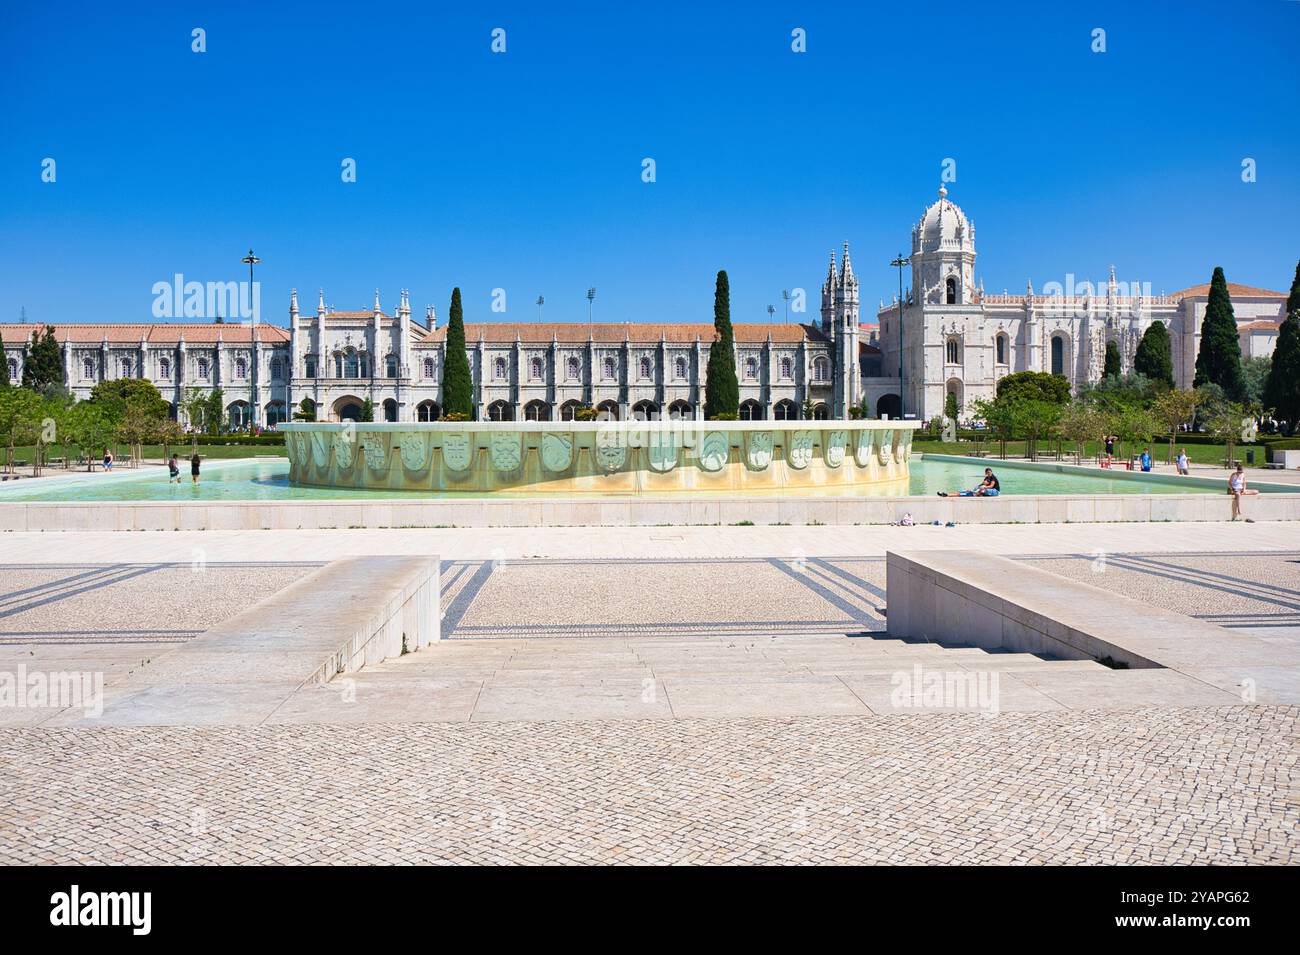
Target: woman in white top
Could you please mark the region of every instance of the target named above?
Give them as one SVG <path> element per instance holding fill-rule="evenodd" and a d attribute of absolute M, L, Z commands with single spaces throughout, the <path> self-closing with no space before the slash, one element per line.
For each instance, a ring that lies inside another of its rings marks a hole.
<path fill-rule="evenodd" d="M 1185 476 L 1189 474 L 1189 460 L 1185 448 L 1181 448 L 1176 461 L 1177 474 Z"/>
<path fill-rule="evenodd" d="M 1235 521 L 1244 516 L 1241 511 L 1241 499 L 1243 495 L 1258 493 L 1247 490 L 1244 472 L 1242 465 L 1238 464 L 1234 472 L 1230 474 L 1228 481 L 1228 490 L 1232 497 L 1232 520 Z M 1253 522 L 1251 518 L 1245 517 L 1245 522 Z"/>

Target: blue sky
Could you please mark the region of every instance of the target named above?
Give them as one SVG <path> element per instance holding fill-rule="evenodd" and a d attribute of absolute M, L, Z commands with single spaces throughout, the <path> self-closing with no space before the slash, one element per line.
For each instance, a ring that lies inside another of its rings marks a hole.
<path fill-rule="evenodd" d="M 522 5 L 183 3 L 66 5 L 7 1 L 0 10 L 0 320 L 97 321 L 149 321 L 153 284 L 179 273 L 201 282 L 243 278 L 239 259 L 251 245 L 261 257 L 263 319 L 284 323 L 291 286 L 313 310 L 319 285 L 337 309 L 369 308 L 377 285 L 387 311 L 407 286 L 417 315 L 431 302 L 444 320 L 452 285 L 462 286 L 467 320 L 535 320 L 537 294 L 545 294 L 547 320 L 586 320 L 585 289 L 595 285 L 598 320 L 710 321 L 715 270 L 729 270 L 734 320 L 762 321 L 784 288 L 805 287 L 812 317 L 828 251 L 849 239 L 867 313 L 897 285 L 889 264 L 938 186 L 943 159 L 957 160 L 950 195 L 976 222 L 977 274 L 991 291 L 1107 275 L 1169 291 L 1203 282 L 1222 264 L 1230 281 L 1286 290 L 1300 254 L 1299 58 L 1300 2 L 895 4 L 885 11 L 832 3 Z M 191 53 L 192 28 L 206 29 L 207 53 Z M 806 29 L 807 53 L 791 52 L 791 29 Z M 492 289 L 506 289 L 506 315 L 491 312 Z M 494 27 L 506 29 L 506 54 L 489 50 Z M 343 158 L 356 159 L 357 182 L 340 181 Z M 1257 182 L 1240 181 L 1244 157 L 1257 161 Z M 1106 53 L 1091 52 L 1093 28 L 1106 29 Z M 56 160 L 57 182 L 40 181 L 44 158 Z M 657 182 L 640 181 L 645 156 L 655 159 Z"/>

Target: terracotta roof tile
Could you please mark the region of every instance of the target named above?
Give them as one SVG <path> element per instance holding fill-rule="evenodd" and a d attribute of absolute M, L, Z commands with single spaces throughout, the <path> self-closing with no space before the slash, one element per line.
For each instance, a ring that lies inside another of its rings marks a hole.
<path fill-rule="evenodd" d="M 235 323 L 87 323 L 83 324 L 51 323 L 55 331 L 55 339 L 61 343 L 69 341 L 80 344 L 98 344 L 106 339 L 111 343 L 137 345 L 143 340 L 151 344 L 176 344 L 183 337 L 187 344 L 213 344 L 219 339 L 228 344 L 249 343 L 252 339 L 252 326 Z M 21 341 L 29 341 L 33 332 L 44 327 L 44 323 L 32 322 L 26 324 L 0 324 L 0 335 L 9 344 Z M 289 331 L 279 326 L 262 323 L 257 326 L 259 341 L 266 344 L 283 344 L 289 341 Z"/>
<path fill-rule="evenodd" d="M 1266 298 L 1287 299 L 1287 293 L 1274 291 L 1232 283 L 1227 283 L 1227 287 L 1230 297 L 1253 298 Z M 1210 285 L 1207 283 L 1172 293 L 1171 297 L 1176 298 L 1208 297 Z"/>
<path fill-rule="evenodd" d="M 1251 331 L 1260 330 L 1267 330 L 1278 331 L 1280 327 L 1280 321 L 1261 320 L 1257 320 L 1246 323 L 1238 323 L 1238 332 L 1245 330 Z"/>
<path fill-rule="evenodd" d="M 549 343 L 553 340 L 573 344 L 586 343 L 589 339 L 601 344 L 621 344 L 626 340 L 642 344 L 658 343 L 661 339 L 673 343 L 710 343 L 714 337 L 713 323 L 465 323 L 467 345 L 479 342 L 503 344 L 513 343 L 517 340 L 526 343 Z M 813 326 L 795 324 L 733 323 L 733 332 L 738 343 L 763 343 L 770 337 L 773 342 L 789 344 L 804 341 L 826 341 L 825 336 Z M 423 339 L 423 343 L 441 343 L 445 341 L 446 325 L 428 333 Z"/>

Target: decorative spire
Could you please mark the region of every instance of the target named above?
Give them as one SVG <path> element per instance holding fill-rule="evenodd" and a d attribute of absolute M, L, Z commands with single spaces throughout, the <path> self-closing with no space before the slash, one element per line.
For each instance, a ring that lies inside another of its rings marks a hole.
<path fill-rule="evenodd" d="M 317 311 L 318 316 L 324 316 L 326 312 L 325 303 L 323 293 L 323 288 L 319 288 L 318 306 Z"/>
<path fill-rule="evenodd" d="M 851 263 L 849 249 L 849 244 L 847 240 L 843 243 L 843 255 L 841 269 L 841 281 L 850 282 L 854 280 L 854 275 Z"/>
<path fill-rule="evenodd" d="M 828 272 L 828 283 L 832 285 L 836 282 L 837 276 L 835 252 L 833 248 L 830 253 Z"/>
<path fill-rule="evenodd" d="M 945 186 L 941 183 L 938 191 L 938 195 L 941 200 L 945 199 L 948 194 L 948 191 Z"/>
<path fill-rule="evenodd" d="M 296 316 L 299 310 L 297 293 L 296 288 L 291 290 L 291 299 L 290 312 L 291 316 Z"/>
<path fill-rule="evenodd" d="M 375 289 L 374 312 L 377 315 L 381 313 L 381 308 L 378 288 Z"/>

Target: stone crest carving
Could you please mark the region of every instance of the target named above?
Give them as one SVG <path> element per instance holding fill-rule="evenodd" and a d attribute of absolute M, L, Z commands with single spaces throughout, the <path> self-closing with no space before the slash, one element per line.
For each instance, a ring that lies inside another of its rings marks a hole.
<path fill-rule="evenodd" d="M 747 435 L 746 442 L 746 464 L 752 470 L 759 471 L 766 470 L 771 463 L 774 440 L 773 431 L 758 431 Z"/>
<path fill-rule="evenodd" d="M 454 432 L 443 435 L 442 451 L 444 464 L 452 471 L 464 471 L 469 467 L 471 456 L 470 438 L 469 434 L 462 432 Z"/>
<path fill-rule="evenodd" d="M 789 440 L 789 445 L 787 449 L 787 460 L 791 467 L 798 469 L 806 468 L 811 462 L 814 437 L 814 432 L 807 430 L 793 431 Z"/>
<path fill-rule="evenodd" d="M 417 432 L 407 432 L 400 435 L 400 449 L 402 462 L 405 468 L 411 471 L 421 471 L 426 467 L 428 458 L 429 444 L 429 435 Z"/>
<path fill-rule="evenodd" d="M 303 433 L 291 434 L 295 457 L 299 466 L 306 466 L 310 455 L 309 438 L 309 434 Z"/>
<path fill-rule="evenodd" d="M 499 471 L 513 471 L 519 468 L 521 461 L 521 435 L 517 433 L 493 433 L 489 441 L 490 459 L 494 468 Z"/>
<path fill-rule="evenodd" d="M 879 460 L 882 465 L 888 464 L 892 455 L 893 431 L 891 430 L 880 431 Z"/>
<path fill-rule="evenodd" d="M 898 442 L 896 452 L 896 460 L 900 463 L 906 463 L 910 458 L 913 434 L 912 430 L 907 430 L 898 432 Z"/>
<path fill-rule="evenodd" d="M 827 433 L 826 442 L 823 449 L 824 458 L 828 466 L 834 468 L 840 467 L 844 461 L 848 436 L 847 430 L 835 430 Z"/>
<path fill-rule="evenodd" d="M 374 432 L 364 435 L 361 442 L 362 450 L 367 466 L 377 470 L 385 467 L 387 459 L 387 449 L 382 435 Z"/>
<path fill-rule="evenodd" d="M 706 471 L 713 472 L 720 471 L 728 461 L 729 455 L 729 440 L 726 434 L 716 431 L 706 433 L 703 439 L 699 453 L 700 466 Z"/>
<path fill-rule="evenodd" d="M 600 466 L 610 471 L 614 471 L 623 467 L 626 459 L 627 449 L 622 430 L 616 425 L 599 428 L 595 436 L 596 459 Z"/>
<path fill-rule="evenodd" d="M 541 441 L 541 455 L 542 461 L 547 470 L 554 472 L 564 471 L 570 467 L 572 459 L 573 438 L 571 434 L 561 434 L 543 433 Z"/>
<path fill-rule="evenodd" d="M 675 434 L 670 431 L 654 430 L 648 434 L 646 444 L 649 467 L 654 471 L 664 473 L 671 471 L 677 465 L 677 443 L 675 439 Z"/>
<path fill-rule="evenodd" d="M 872 436 L 874 432 L 869 430 L 860 430 L 857 435 L 857 442 L 854 454 L 856 465 L 861 468 L 866 468 L 869 464 L 872 452 Z"/>
<path fill-rule="evenodd" d="M 354 429 L 346 428 L 341 432 L 337 433 L 334 438 L 333 446 L 335 461 L 340 468 L 352 468 L 355 459 L 356 445 L 354 438 L 355 434 Z"/>
<path fill-rule="evenodd" d="M 312 456 L 317 469 L 325 469 L 328 465 L 330 453 L 330 435 L 324 432 L 314 431 L 310 433 Z"/>

